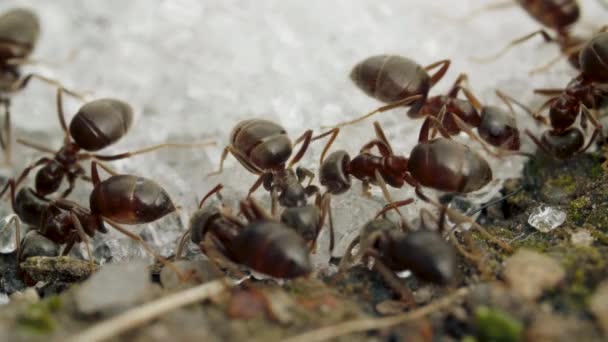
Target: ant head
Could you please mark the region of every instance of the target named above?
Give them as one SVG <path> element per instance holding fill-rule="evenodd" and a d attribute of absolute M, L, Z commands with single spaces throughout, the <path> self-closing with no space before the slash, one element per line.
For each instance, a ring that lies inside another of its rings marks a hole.
<path fill-rule="evenodd" d="M 580 107 L 580 101 L 575 97 L 568 94 L 563 94 L 555 99 L 550 108 L 549 114 L 551 125 L 554 130 L 562 131 L 573 125 L 578 115 Z"/>
<path fill-rule="evenodd" d="M 520 144 L 519 131 L 514 117 L 503 111 L 501 108 L 493 106 L 487 106 L 482 109 L 481 120 L 478 130 L 480 137 L 485 141 L 494 146 L 516 151 L 520 149 Z"/>
<path fill-rule="evenodd" d="M 327 191 L 332 194 L 340 194 L 346 192 L 351 186 L 351 181 L 349 173 L 349 166 L 351 159 L 347 152 L 340 150 L 332 153 L 324 160 L 320 168 L 320 183 L 327 188 Z"/>

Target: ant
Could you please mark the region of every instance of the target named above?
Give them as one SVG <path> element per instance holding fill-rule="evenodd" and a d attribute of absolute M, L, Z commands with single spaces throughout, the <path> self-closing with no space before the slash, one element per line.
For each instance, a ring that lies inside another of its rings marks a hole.
<path fill-rule="evenodd" d="M 517 0 L 517 3 L 534 19 L 546 28 L 555 32 L 554 38 L 544 29 L 540 29 L 512 41 L 495 55 L 483 58 L 473 58 L 479 62 L 488 62 L 497 59 L 509 51 L 513 47 L 526 41 L 537 35 L 541 35 L 546 42 L 553 42 L 559 45 L 562 55 L 543 66 L 534 69 L 531 73 L 541 72 L 547 69 L 558 61 L 563 57 L 567 57 L 571 65 L 576 69 L 580 69 L 579 54 L 587 39 L 571 35 L 571 27 L 579 20 L 580 14 L 580 8 L 576 0 Z"/>
<path fill-rule="evenodd" d="M 543 134 L 540 140 L 527 130 L 526 133 L 534 142 L 538 146 L 547 153 L 559 159 L 565 159 L 578 152 L 582 153 L 590 147 L 598 134 L 602 135 L 602 126 L 590 111 L 598 108 L 600 103 L 608 94 L 608 69 L 604 63 L 608 58 L 608 32 L 604 32 L 597 35 L 587 43 L 580 53 L 581 74 L 570 81 L 565 89 L 539 89 L 534 92 L 545 95 L 556 95 L 544 103 L 541 107 L 533 116 L 536 121 L 543 124 L 550 124 L 551 128 Z M 587 126 L 586 120 L 591 121 L 595 128 L 587 145 L 583 147 L 585 140 L 583 133 L 580 129 L 573 126 L 581 112 L 581 125 L 584 130 Z M 538 113 L 549 107 L 549 122 Z"/>
<path fill-rule="evenodd" d="M 191 216 L 189 229 L 181 240 L 176 255 L 179 259 L 188 233 L 192 242 L 198 245 L 203 253 L 216 262 L 221 262 L 234 270 L 233 263 L 241 264 L 259 272 L 278 278 L 294 278 L 307 275 L 312 271 L 309 250 L 303 238 L 293 229 L 282 223 L 276 221 L 251 197 L 241 201 L 239 208 L 249 223 L 243 222 L 231 213 L 229 208 L 213 206 L 204 206 L 204 202 L 214 193 L 218 194 L 222 187 L 220 183 L 201 199 L 198 210 Z M 236 274 L 241 273 L 237 269 Z"/>
<path fill-rule="evenodd" d="M 351 176 L 364 181 L 364 191 L 368 186 L 368 182 L 378 182 L 389 201 L 387 207 L 394 208 L 404 202 L 392 202 L 384 184 L 397 188 L 402 188 L 406 183 L 415 188 L 420 197 L 432 204 L 419 188 L 423 186 L 442 191 L 460 193 L 469 193 L 480 189 L 489 183 L 493 177 L 492 171 L 487 161 L 467 146 L 450 139 L 448 134 L 437 120 L 433 118 L 433 122 L 444 137 L 429 140 L 428 136 L 421 135 L 418 143 L 410 153 L 409 158 L 395 154 L 382 128 L 378 122 L 374 122 L 376 138 L 365 145 L 361 150 L 360 154 L 353 159 L 344 151 L 335 151 L 324 159 L 326 153 L 336 136 L 335 132 L 321 155 L 320 180 L 321 184 L 326 187 L 328 192 L 334 194 L 339 194 L 348 190 L 351 185 Z M 484 229 L 473 221 L 448 210 L 449 217 L 473 224 L 486 238 L 495 242 L 503 249 L 510 251 L 511 247 L 487 233 Z M 381 156 L 371 154 L 370 150 L 375 145 L 380 152 Z"/>
<path fill-rule="evenodd" d="M 291 167 L 301 160 L 309 146 L 313 134 L 312 130 L 307 130 L 297 139 L 293 145 L 284 128 L 272 121 L 260 119 L 250 119 L 239 122 L 233 129 L 230 135 L 230 143 L 224 148 L 220 162 L 219 170 L 209 175 L 220 174 L 223 170 L 223 164 L 229 153 L 233 155 L 247 170 L 259 176 L 248 192 L 249 197 L 262 183 L 267 191 L 271 191 L 272 203 L 271 211 L 274 216 L 276 212 L 277 203 L 287 207 L 302 206 L 306 204 L 306 199 L 318 190 L 309 184 L 315 176 L 313 172 L 301 167 L 297 167 L 295 174 Z M 292 147 L 300 143 L 303 145 L 287 164 L 292 154 Z M 306 177 L 310 178 L 306 188 L 301 184 Z"/>
<path fill-rule="evenodd" d="M 440 285 L 448 285 L 453 282 L 457 274 L 456 255 L 454 248 L 442 236 L 445 220 L 445 210 L 441 215 L 438 223 L 439 231 L 434 231 L 427 228 L 421 215 L 421 227 L 417 230 L 413 230 L 403 221 L 404 226 L 398 227 L 394 222 L 382 217 L 387 209 L 383 209 L 374 219 L 366 223 L 359 235 L 348 245 L 339 267 L 339 275 L 345 271 L 351 262 L 351 253 L 355 246 L 359 245 L 358 256 L 365 260 L 373 259 L 374 263 L 373 267 L 378 271 L 385 280 L 402 298 L 409 305 L 415 305 L 413 294 L 410 289 L 403 285 L 394 273 L 408 270 L 412 272 L 418 279 Z M 413 198 L 402 202 L 407 204 L 412 203 Z"/>
<path fill-rule="evenodd" d="M 152 255 L 179 275 L 181 274 L 178 269 L 152 249 L 142 238 L 122 227 L 121 224 L 133 225 L 153 222 L 177 210 L 167 192 L 157 183 L 148 179 L 131 175 L 120 175 L 112 172 L 101 164 L 99 165 L 112 175 L 108 178 L 101 181 L 97 167 L 97 162 L 93 161 L 91 165 L 91 176 L 94 187 L 89 197 L 89 208 L 84 207 L 72 201 L 61 198 L 53 200 L 42 198 L 30 189 L 22 190 L 15 197 L 15 182 L 10 179 L 9 184 L 13 209 L 17 215 L 27 223 L 34 224 L 38 222 L 39 234 L 59 245 L 66 245 L 61 254 L 66 255 L 76 243 L 85 242 L 89 259 L 92 267 L 93 260 L 91 256 L 87 236 L 93 237 L 96 232 L 107 233 L 106 223 L 125 235 L 137 241 Z M 23 249 L 29 248 L 25 245 Z"/>
<path fill-rule="evenodd" d="M 57 81 L 35 73 L 30 73 L 23 77 L 18 67 L 29 62 L 29 57 L 37 42 L 40 31 L 40 24 L 37 15 L 28 9 L 18 8 L 7 11 L 0 16 L 0 102 L 3 106 L 5 111 L 3 134 L 0 134 L 0 146 L 4 150 L 6 162 L 10 164 L 11 156 L 11 137 L 10 94 L 18 91 L 26 87 L 30 80 L 34 78 L 57 87 L 62 87 Z M 81 95 L 69 90 L 64 89 L 66 93 L 82 99 Z"/>
<path fill-rule="evenodd" d="M 356 119 L 334 125 L 331 129 L 335 129 L 362 121 L 376 114 L 406 105 L 412 105 L 407 114 L 412 119 L 426 117 L 420 135 L 426 135 L 433 119 L 438 118 L 446 132 L 453 136 L 463 131 L 477 141 L 470 128 L 476 127 L 485 141 L 497 147 L 506 147 L 511 150 L 517 150 L 519 146 L 519 140 L 517 128 L 513 118 L 499 108 L 482 106 L 478 100 L 462 84 L 468 81 L 468 75 L 460 74 L 446 95 L 439 95 L 428 98 L 428 94 L 432 85 L 442 78 L 450 64 L 449 60 L 441 61 L 430 65 L 433 66 L 443 62 L 441 70 L 431 77 L 424 69 L 413 61 L 404 57 L 391 55 L 383 55 L 370 57 L 356 65 L 353 69 L 351 76 L 355 84 L 367 94 L 388 104 L 378 108 Z M 497 91 L 498 96 L 506 103 L 513 114 L 511 103 L 520 104 L 512 98 L 501 92 Z M 465 93 L 468 101 L 456 98 L 461 90 Z M 482 142 L 482 147 L 491 154 L 493 154 Z M 445 114 L 438 115 L 442 112 L 445 107 Z M 399 93 L 395 90 L 406 89 Z"/>
<path fill-rule="evenodd" d="M 44 146 L 18 139 L 19 143 L 46 153 L 53 154 L 53 158 L 43 157 L 23 169 L 21 173 L 15 182 L 15 186 L 19 185 L 27 176 L 32 169 L 43 166 L 37 173 L 35 179 L 35 185 L 36 193 L 41 196 L 46 196 L 57 191 L 66 177 L 68 182 L 68 188 L 59 196 L 62 198 L 66 197 L 73 191 L 77 177 L 88 180 L 80 162 L 89 159 L 94 159 L 102 161 L 113 161 L 153 151 L 160 148 L 172 146 L 194 146 L 186 144 L 163 143 L 134 151 L 111 155 L 103 155 L 88 153 L 102 149 L 116 142 L 126 134 L 132 124 L 133 112 L 131 106 L 127 103 L 117 99 L 107 98 L 95 100 L 84 104 L 72 119 L 68 128 L 64 115 L 63 106 L 63 88 L 58 88 L 56 99 L 59 121 L 64 133 L 64 140 L 63 145 L 59 150 L 55 151 Z M 0 197 L 4 194 L 9 184 L 0 192 Z M 200 146 L 213 145 L 214 142 L 200 144 Z M 81 149 L 88 152 L 81 153 Z"/>

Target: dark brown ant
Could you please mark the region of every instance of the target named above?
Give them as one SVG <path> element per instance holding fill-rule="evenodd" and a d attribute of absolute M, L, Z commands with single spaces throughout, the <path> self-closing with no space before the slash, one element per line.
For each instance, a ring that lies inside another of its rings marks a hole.
<path fill-rule="evenodd" d="M 354 246 L 359 245 L 358 256 L 364 260 L 373 259 L 375 268 L 385 280 L 402 298 L 409 305 L 415 305 L 414 298 L 410 290 L 393 273 L 410 270 L 418 279 L 440 285 L 448 285 L 454 282 L 457 273 L 456 254 L 454 248 L 442 236 L 445 219 L 445 211 L 440 217 L 438 225 L 440 231 L 433 231 L 427 228 L 421 215 L 421 229 L 412 231 L 409 227 L 405 230 L 401 229 L 393 222 L 380 216 L 387 210 L 383 210 L 363 227 L 359 236 L 350 243 L 340 264 L 339 275 L 343 273 L 351 263 L 351 253 Z M 406 204 L 413 202 L 413 198 L 402 202 Z"/>
<path fill-rule="evenodd" d="M 0 103 L 4 106 L 5 112 L 3 133 L 0 136 L 0 145 L 5 152 L 5 160 L 10 164 L 11 153 L 10 149 L 11 139 L 10 95 L 26 87 L 30 80 L 34 78 L 57 87 L 62 87 L 58 82 L 41 75 L 33 73 L 28 74 L 22 77 L 19 67 L 22 65 L 29 62 L 29 57 L 33 50 L 37 42 L 40 31 L 40 24 L 37 15 L 28 9 L 18 8 L 7 11 L 0 16 Z M 66 89 L 65 92 L 73 96 L 82 97 L 78 94 Z"/>
<path fill-rule="evenodd" d="M 126 134 L 132 123 L 133 112 L 130 105 L 120 100 L 108 98 L 91 101 L 83 105 L 72 119 L 69 126 L 69 131 L 64 116 L 62 95 L 65 89 L 59 88 L 57 92 L 57 107 L 60 124 L 64 132 L 64 144 L 57 152 L 46 147 L 19 139 L 18 142 L 38 150 L 55 155 L 51 158 L 43 157 L 26 167 L 15 181 L 15 186 L 19 185 L 27 176 L 32 169 L 43 166 L 36 174 L 35 183 L 36 193 L 42 196 L 46 196 L 57 191 L 66 177 L 68 182 L 68 187 L 59 197 L 66 197 L 73 191 L 76 178 L 88 179 L 80 163 L 82 160 L 93 159 L 104 161 L 113 161 L 153 151 L 160 148 L 171 146 L 192 146 L 194 145 L 166 143 L 152 146 L 134 151 L 111 155 L 102 155 L 85 152 L 80 152 L 81 149 L 87 151 L 98 151 L 116 142 Z M 1 197 L 8 189 L 8 183 L 0 193 Z M 212 145 L 213 142 L 199 145 Z"/>
<path fill-rule="evenodd" d="M 580 8 L 576 0 L 517 0 L 516 2 L 534 19 L 543 26 L 555 32 L 554 38 L 544 29 L 540 29 L 515 40 L 512 41 L 495 55 L 484 58 L 473 58 L 480 62 L 486 62 L 494 60 L 500 57 L 506 53 L 513 47 L 526 41 L 540 34 L 546 42 L 554 42 L 559 45 L 562 53 L 560 57 L 551 61 L 547 65 L 534 69 L 532 72 L 544 71 L 563 57 L 567 57 L 571 65 L 576 69 L 580 69 L 579 56 L 579 52 L 587 40 L 570 34 L 571 28 L 578 20 L 580 16 Z"/>
<path fill-rule="evenodd" d="M 313 270 L 310 260 L 309 251 L 303 238 L 292 229 L 284 224 L 276 221 L 252 198 L 241 201 L 240 208 L 248 223 L 231 214 L 229 209 L 224 206 L 203 206 L 204 201 L 213 193 L 219 193 L 222 185 L 218 185 L 207 194 L 202 200 L 199 208 L 191 217 L 189 230 L 191 241 L 200 246 L 203 253 L 216 262 L 220 262 L 234 270 L 232 263 L 240 264 L 262 273 L 278 278 L 294 278 L 307 275 Z M 178 258 L 181 253 L 186 235 L 185 233 L 177 252 Z M 240 273 L 237 268 L 236 273 Z"/>
<path fill-rule="evenodd" d="M 425 186 L 441 191 L 466 193 L 478 190 L 490 182 L 492 178 L 492 171 L 487 161 L 473 151 L 467 146 L 450 139 L 442 138 L 428 140 L 428 136 L 421 135 L 419 141 L 410 154 L 409 158 L 395 154 L 378 122 L 374 122 L 376 138 L 363 146 L 359 154 L 352 161 L 346 151 L 337 151 L 324 158 L 330 144 L 326 147 L 321 156 L 320 181 L 331 194 L 341 194 L 351 187 L 350 176 L 363 180 L 365 188 L 369 182 L 385 181 L 387 185 L 397 188 L 403 187 L 406 182 L 415 187 L 419 185 Z M 380 152 L 381 156 L 372 155 L 369 151 L 375 146 Z M 443 134 L 449 138 L 449 134 L 439 127 Z M 441 125 L 435 119 L 436 127 Z M 336 132 L 330 141 L 334 140 Z M 379 179 L 376 174 L 380 175 Z"/>
<path fill-rule="evenodd" d="M 598 134 L 602 134 L 602 126 L 590 111 L 598 109 L 602 100 L 608 96 L 608 67 L 604 63 L 608 58 L 608 31 L 597 35 L 587 43 L 580 53 L 581 74 L 570 81 L 565 89 L 539 89 L 534 92 L 545 95 L 556 95 L 544 103 L 541 107 L 533 116 L 536 121 L 545 124 L 550 124 L 551 128 L 543 134 L 540 140 L 527 130 L 526 133 L 542 150 L 559 159 L 565 159 L 578 152 L 582 153 L 590 147 Z M 572 127 L 581 113 L 581 126 L 585 129 L 587 120 L 591 121 L 595 128 L 589 141 L 586 146 L 583 132 L 578 127 Z M 539 114 L 549 106 L 549 122 Z"/>
<path fill-rule="evenodd" d="M 477 128 L 485 141 L 497 147 L 504 147 L 515 150 L 519 148 L 518 133 L 513 117 L 496 107 L 483 107 L 473 95 L 461 85 L 469 79 L 466 74 L 459 75 L 446 95 L 439 95 L 428 98 L 428 94 L 432 85 L 442 78 L 450 63 L 449 59 L 432 64 L 424 69 L 413 61 L 404 57 L 391 55 L 382 55 L 368 58 L 354 67 L 351 76 L 355 84 L 367 94 L 388 104 L 372 111 L 358 118 L 335 125 L 334 129 L 359 122 L 375 114 L 406 105 L 412 105 L 407 114 L 411 118 L 417 118 L 426 117 L 420 134 L 425 135 L 432 124 L 432 120 L 436 118 L 440 121 L 445 131 L 452 135 L 456 135 L 462 131 L 475 138 L 470 128 Z M 499 97 L 512 109 L 511 103 L 519 103 L 501 92 L 497 92 Z M 442 64 L 442 68 L 432 77 L 427 74 L 425 70 Z M 465 90 L 468 101 L 457 98 L 460 90 Z M 488 148 L 482 142 L 482 147 L 492 154 Z"/>
<path fill-rule="evenodd" d="M 94 160 L 91 164 L 91 176 L 94 187 L 89 197 L 89 209 L 74 202 L 62 198 L 54 200 L 45 199 L 39 196 L 30 189 L 20 191 L 16 198 L 15 193 L 15 181 L 9 180 L 13 209 L 25 222 L 34 224 L 38 220 L 39 234 L 60 245 L 66 245 L 61 254 L 66 255 L 76 243 L 85 242 L 90 262 L 93 262 L 88 244 L 88 237 L 93 237 L 96 232 L 107 233 L 106 222 L 121 233 L 137 241 L 150 253 L 160 261 L 180 274 L 178 270 L 150 247 L 142 238 L 122 227 L 121 224 L 133 225 L 152 222 L 175 211 L 176 207 L 167 193 L 162 187 L 152 180 L 131 175 L 118 175 L 106 170 L 112 174 L 108 179 L 100 180 L 96 162 Z"/>
<path fill-rule="evenodd" d="M 321 155 L 320 181 L 330 194 L 341 194 L 351 187 L 351 176 L 364 181 L 364 191 L 368 183 L 373 182 L 380 185 L 389 203 L 386 207 L 394 208 L 403 203 L 391 201 L 384 183 L 393 187 L 400 188 L 406 183 L 415 188 L 420 197 L 433 204 L 427 197 L 422 194 L 421 186 L 429 187 L 436 190 L 457 193 L 469 193 L 480 189 L 489 183 L 493 178 L 492 171 L 486 160 L 465 145 L 450 139 L 448 134 L 437 120 L 432 121 L 444 137 L 429 140 L 427 136 L 421 135 L 419 143 L 411 151 L 409 158 L 397 155 L 393 151 L 379 123 L 374 121 L 376 138 L 364 146 L 359 154 L 352 161 L 346 151 L 335 151 L 324 159 L 326 153 L 336 136 L 335 132 Z M 511 247 L 487 233 L 484 229 L 473 221 L 450 210 L 448 214 L 451 219 L 473 224 L 488 239 L 498 244 L 504 249 L 510 251 Z M 369 151 L 375 145 L 380 152 L 381 156 L 372 155 Z"/>
<path fill-rule="evenodd" d="M 239 122 L 233 129 L 230 135 L 230 142 L 223 151 L 220 162 L 219 170 L 209 175 L 220 174 L 223 170 L 223 164 L 229 152 L 248 170 L 260 177 L 250 188 L 248 196 L 252 194 L 262 183 L 267 191 L 271 191 L 272 201 L 272 213 L 275 214 L 277 202 L 285 206 L 301 206 L 305 204 L 308 197 L 315 193 L 316 189 L 309 185 L 304 188 L 301 184 L 304 179 L 309 176 L 311 181 L 315 174 L 304 168 L 297 168 L 295 175 L 291 167 L 301 160 L 309 146 L 312 136 L 312 130 L 307 130 L 296 140 L 293 145 L 284 128 L 271 121 L 260 119 L 250 119 Z M 302 142 L 302 146 L 289 162 L 287 163 L 292 154 L 292 147 Z"/>

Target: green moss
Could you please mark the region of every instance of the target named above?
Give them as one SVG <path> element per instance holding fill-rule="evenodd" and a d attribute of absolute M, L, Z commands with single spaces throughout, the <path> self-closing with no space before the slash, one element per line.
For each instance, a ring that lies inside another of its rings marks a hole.
<path fill-rule="evenodd" d="M 523 324 L 506 313 L 500 310 L 483 306 L 480 306 L 475 309 L 475 320 L 477 331 L 477 337 L 479 341 L 506 342 L 513 342 L 520 341 L 522 337 Z"/>
<path fill-rule="evenodd" d="M 61 309 L 62 305 L 61 299 L 57 296 L 53 296 L 40 302 L 29 305 L 18 317 L 18 323 L 20 328 L 28 332 L 36 334 L 47 334 L 55 330 L 56 324 L 52 314 Z"/>
<path fill-rule="evenodd" d="M 571 201 L 568 211 L 568 216 L 570 220 L 576 224 L 582 224 L 586 213 L 586 209 L 590 206 L 590 198 L 583 196 L 578 198 Z"/>
<path fill-rule="evenodd" d="M 586 223 L 591 225 L 602 231 L 608 231 L 608 210 L 604 207 L 600 207 L 591 212 L 586 219 Z"/>
<path fill-rule="evenodd" d="M 598 163 L 596 164 L 590 168 L 589 174 L 590 176 L 591 177 L 595 179 L 602 177 L 604 175 L 604 171 L 602 167 L 601 163 Z"/>

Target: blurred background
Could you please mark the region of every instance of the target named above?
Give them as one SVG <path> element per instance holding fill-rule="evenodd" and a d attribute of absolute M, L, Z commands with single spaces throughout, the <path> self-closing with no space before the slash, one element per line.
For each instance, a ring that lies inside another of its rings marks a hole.
<path fill-rule="evenodd" d="M 397 54 L 409 57 L 425 65 L 448 57 L 453 62 L 444 79 L 430 92 L 436 94 L 446 91 L 459 73 L 468 73 L 472 89 L 484 103 L 501 105 L 494 94 L 495 89 L 500 89 L 527 104 L 537 107 L 544 99 L 531 93 L 534 88 L 560 88 L 576 73 L 566 61 L 562 61 L 545 73 L 531 76 L 527 72 L 559 55 L 559 48 L 536 37 L 493 63 L 481 64 L 473 62 L 469 57 L 493 55 L 511 40 L 541 27 L 517 6 L 483 13 L 466 21 L 458 18 L 490 2 L 485 0 L 392 0 L 280 1 L 119 0 L 97 1 L 66 0 L 44 1 L 6 0 L 0 4 L 0 11 L 19 6 L 34 9 L 40 17 L 42 33 L 32 57 L 42 62 L 25 68 L 58 79 L 68 87 L 90 93 L 89 98 L 116 97 L 129 102 L 136 111 L 134 126 L 124 138 L 102 153 L 116 153 L 166 141 L 189 142 L 213 138 L 219 142 L 216 148 L 166 150 L 112 163 L 117 170 L 154 179 L 164 186 L 182 208 L 180 217 L 171 217 L 138 230 L 168 255 L 198 198 L 221 180 L 234 200 L 246 191 L 255 179 L 230 156 L 227 161 L 225 173 L 219 177 L 205 178 L 218 165 L 220 153 L 232 128 L 239 120 L 256 117 L 273 120 L 285 127 L 293 138 L 308 128 L 315 129 L 360 115 L 378 106 L 379 102 L 366 96 L 352 84 L 348 76 L 352 67 L 364 58 L 378 54 Z M 12 109 L 16 135 L 57 148 L 61 145 L 62 135 L 55 111 L 55 89 L 33 82 L 26 90 L 15 96 Z M 343 244 L 383 203 L 382 198 L 362 199 L 357 183 L 350 193 L 334 201 L 335 218 Z M 406 155 L 415 144 L 421 120 L 409 120 L 400 109 L 378 116 L 396 150 Z M 574 31 L 589 36 L 605 22 L 606 11 L 598 0 L 580 0 L 583 14 Z M 370 121 L 345 129 L 334 146 L 356 153 L 361 145 L 374 136 Z M 97 258 L 129 258 L 135 253 L 132 249 L 111 250 L 131 244 L 110 233 L 96 242 Z M 497 180 L 518 176 L 523 158 L 491 160 Z M 9 177 L 40 155 L 21 146 L 15 146 L 15 164 L 1 171 Z M 313 146 L 301 165 L 316 169 L 322 144 Z M 65 105 L 69 119 L 83 103 L 68 98 Z M 90 186 L 80 182 L 75 199 L 86 201 Z M 531 120 L 519 111 L 517 119 L 521 127 L 531 126 Z M 397 198 L 412 196 L 410 188 L 394 192 Z M 411 217 L 417 217 L 416 205 L 406 210 Z M 524 149 L 532 149 L 530 142 L 524 139 Z"/>

